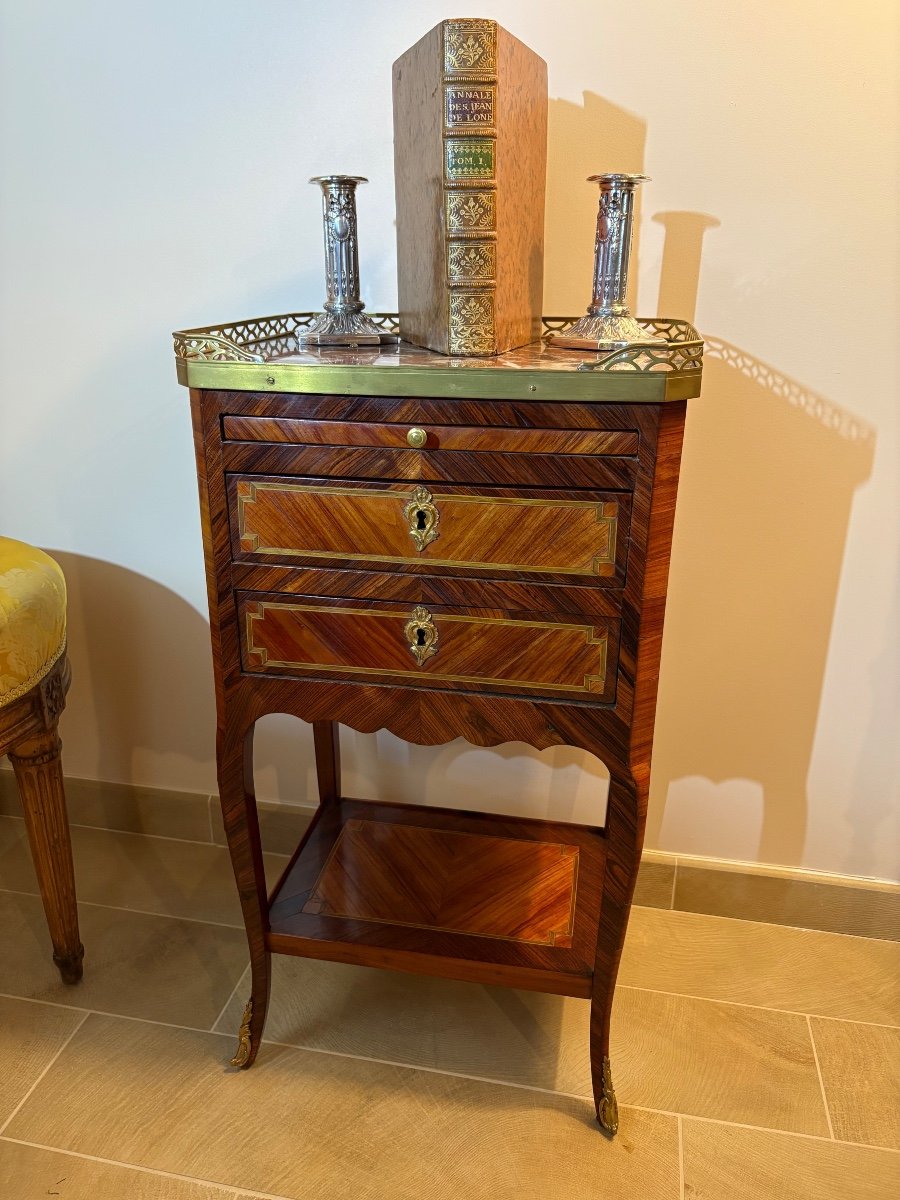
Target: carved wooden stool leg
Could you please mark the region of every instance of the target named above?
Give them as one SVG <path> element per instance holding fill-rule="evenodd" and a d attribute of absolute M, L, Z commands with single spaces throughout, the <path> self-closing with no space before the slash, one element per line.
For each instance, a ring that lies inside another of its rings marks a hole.
<path fill-rule="evenodd" d="M 642 823 L 643 805 L 639 802 L 638 788 L 630 773 L 616 773 L 610 779 L 606 827 L 607 835 L 607 857 L 591 1006 L 590 1033 L 590 1051 L 593 1091 L 598 1122 L 607 1135 L 614 1136 L 618 1128 L 618 1108 L 613 1086 L 609 1052 L 610 1022 L 616 978 L 624 940 L 633 889 Z"/>
<path fill-rule="evenodd" d="M 17 781 L 36 873 L 54 951 L 53 957 L 64 982 L 74 984 L 82 978 L 83 947 L 79 935 L 73 863 L 60 757 L 61 745 L 55 724 L 51 728 L 18 743 L 8 751 Z"/>
<path fill-rule="evenodd" d="M 227 734 L 220 735 L 218 753 L 218 778 L 224 825 L 248 937 L 251 967 L 251 995 L 246 1005 L 240 1029 L 238 1049 L 232 1061 L 233 1066 L 247 1068 L 253 1064 L 257 1055 L 265 1023 L 270 991 L 270 953 L 264 941 L 268 925 L 268 907 L 253 778 L 253 726 L 241 737 L 229 738 Z"/>

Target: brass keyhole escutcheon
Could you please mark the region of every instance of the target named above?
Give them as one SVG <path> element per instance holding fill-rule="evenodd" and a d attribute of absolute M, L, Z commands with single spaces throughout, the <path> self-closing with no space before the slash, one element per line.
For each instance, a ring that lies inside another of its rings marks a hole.
<path fill-rule="evenodd" d="M 439 536 L 439 512 L 428 489 L 421 485 L 416 487 L 410 500 L 404 507 L 404 513 L 408 526 L 408 531 L 420 553 Z"/>
<path fill-rule="evenodd" d="M 418 427 L 412 427 L 407 434 L 407 441 L 410 446 L 414 448 L 420 449 L 425 446 L 427 439 L 427 434 L 425 430 Z"/>
<path fill-rule="evenodd" d="M 431 614 L 424 606 L 417 606 L 406 623 L 404 629 L 409 648 L 420 668 L 426 660 L 437 653 L 438 641 L 438 632 Z"/>

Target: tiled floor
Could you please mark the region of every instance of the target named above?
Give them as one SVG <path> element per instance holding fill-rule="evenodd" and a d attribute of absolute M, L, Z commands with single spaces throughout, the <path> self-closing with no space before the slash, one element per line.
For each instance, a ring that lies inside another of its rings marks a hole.
<path fill-rule="evenodd" d="M 20 820 L 0 816 L 0 1195 L 6 1200 L 224 1200 L 238 1196 L 371 1200 L 582 1200 L 886 1200 L 900 1193 L 900 943 L 646 907 L 634 908 L 616 1001 L 613 1066 L 621 1111 L 620 1135 L 610 1144 L 594 1126 L 588 1081 L 587 1002 L 277 957 L 267 1044 L 248 1073 L 227 1068 L 247 988 L 245 946 L 226 851 L 220 846 L 83 827 L 73 829 L 86 953 L 84 983 L 67 989 L 55 973 Z M 287 861 L 267 855 L 273 875 Z"/>

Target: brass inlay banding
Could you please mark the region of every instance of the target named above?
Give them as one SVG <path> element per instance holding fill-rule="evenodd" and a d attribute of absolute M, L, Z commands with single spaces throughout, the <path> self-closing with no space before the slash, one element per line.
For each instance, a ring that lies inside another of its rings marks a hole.
<path fill-rule="evenodd" d="M 617 501 L 582 501 L 448 494 L 432 495 L 428 492 L 428 502 L 432 504 L 520 505 L 573 510 L 594 510 L 600 532 L 606 535 L 606 548 L 581 566 L 542 565 L 428 557 L 430 565 L 486 570 L 517 571 L 539 574 L 610 575 L 615 565 L 619 505 Z M 296 492 L 325 496 L 359 497 L 394 503 L 409 494 L 387 489 L 324 487 L 299 484 L 241 480 L 237 489 L 237 509 L 238 535 L 244 550 L 253 553 L 306 558 L 334 558 L 392 563 L 416 562 L 417 558 L 401 555 L 382 555 L 331 550 L 305 549 L 261 544 L 259 535 L 247 529 L 248 507 L 256 502 L 256 495 L 261 492 L 287 493 Z M 409 520 L 408 504 L 403 511 Z M 434 526 L 437 531 L 437 517 Z"/>
<path fill-rule="evenodd" d="M 565 929 L 553 931 L 547 941 L 482 932 L 474 933 L 454 927 L 421 924 L 401 920 L 334 912 L 322 913 L 316 894 L 337 854 L 345 832 L 366 823 L 358 818 L 351 818 L 345 822 L 337 839 L 329 852 L 302 912 L 313 915 L 358 920 L 380 924 L 386 924 L 409 928 L 421 928 L 464 936 L 541 945 L 558 945 L 561 938 L 566 939 L 573 937 L 579 877 L 580 851 L 575 844 L 548 842 L 528 839 L 528 845 L 559 847 L 561 856 L 573 858 L 573 876 L 569 919 Z M 498 836 L 493 834 L 472 835 L 461 831 L 441 829 L 443 837 Z M 499 839 L 504 840 L 524 841 L 526 839 Z"/>
<path fill-rule="evenodd" d="M 601 693 L 607 676 L 608 634 L 606 630 L 597 631 L 592 625 L 450 615 L 441 613 L 438 618 L 440 622 L 503 626 L 520 626 L 536 630 L 569 630 L 584 633 L 586 647 L 596 646 L 600 662 L 597 672 L 584 675 L 583 684 L 561 684 L 553 681 L 535 682 L 489 676 L 467 676 L 429 672 L 428 680 L 477 684 L 482 683 L 547 691 Z M 389 675 L 404 678 L 422 679 L 420 671 L 381 667 L 361 667 L 343 664 L 329 664 L 270 659 L 267 649 L 254 643 L 254 624 L 265 619 L 267 609 L 278 609 L 299 613 L 318 613 L 354 616 L 373 616 L 409 620 L 409 611 L 391 611 L 335 606 L 309 605 L 267 601 L 257 601 L 253 612 L 248 605 L 245 614 L 246 650 L 259 658 L 261 666 L 367 675 Z"/>

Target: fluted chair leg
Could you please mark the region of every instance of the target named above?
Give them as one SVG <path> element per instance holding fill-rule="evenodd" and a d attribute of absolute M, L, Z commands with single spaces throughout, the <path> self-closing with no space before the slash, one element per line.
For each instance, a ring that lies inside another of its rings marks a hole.
<path fill-rule="evenodd" d="M 71 840 L 67 817 L 60 755 L 61 745 L 55 723 L 52 727 L 21 741 L 7 751 L 15 773 L 40 891 L 54 950 L 54 960 L 65 983 L 74 984 L 82 978 L 83 949 L 79 934 Z"/>

